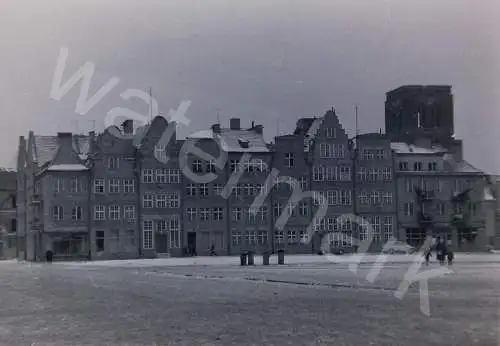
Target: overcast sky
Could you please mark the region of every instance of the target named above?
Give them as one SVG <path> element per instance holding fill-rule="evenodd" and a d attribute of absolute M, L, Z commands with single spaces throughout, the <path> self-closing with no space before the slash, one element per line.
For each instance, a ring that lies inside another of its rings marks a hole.
<path fill-rule="evenodd" d="M 465 140 L 465 158 L 486 171 L 500 173 L 499 135 L 500 48 L 495 36 L 499 36 L 500 0 L 237 0 L 135 0 L 89 0 L 39 1 L 1 0 L 0 5 L 0 112 L 3 122 L 0 144 L 0 165 L 14 167 L 18 136 L 27 134 L 30 129 L 42 134 L 53 134 L 58 131 L 76 131 L 101 130 L 106 113 L 114 107 L 126 107 L 147 115 L 147 105 L 140 101 L 124 101 L 118 95 L 128 89 L 152 89 L 161 111 L 166 114 L 183 100 L 193 101 L 186 115 L 193 123 L 179 132 L 183 135 L 202 129 L 217 121 L 217 112 L 224 124 L 231 117 L 240 117 L 245 127 L 253 120 L 264 125 L 267 137 L 271 138 L 279 131 L 291 131 L 298 117 L 318 116 L 334 106 L 345 128 L 352 133 L 354 129 L 354 104 L 359 103 L 361 131 L 376 131 L 384 126 L 384 100 L 386 91 L 405 84 L 452 84 L 455 97 L 456 136 Z M 120 77 L 120 83 L 84 116 L 75 112 L 80 86 L 75 87 L 59 101 L 49 97 L 60 48 L 68 47 L 69 55 L 63 80 L 67 80 L 83 63 L 92 62 L 96 68 L 90 90 L 91 96 L 112 77 Z"/>

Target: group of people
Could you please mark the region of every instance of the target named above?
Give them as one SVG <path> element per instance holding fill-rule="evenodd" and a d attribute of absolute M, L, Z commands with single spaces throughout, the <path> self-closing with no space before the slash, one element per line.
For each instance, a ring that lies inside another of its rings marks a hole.
<path fill-rule="evenodd" d="M 448 265 L 451 265 L 453 261 L 454 257 L 454 253 L 450 250 L 447 247 L 443 239 L 440 238 L 437 243 L 435 247 L 436 253 L 436 258 L 442 266 L 445 262 L 447 259 Z M 424 253 L 424 254 L 427 266 L 428 265 L 432 256 L 432 248 L 428 247 Z"/>

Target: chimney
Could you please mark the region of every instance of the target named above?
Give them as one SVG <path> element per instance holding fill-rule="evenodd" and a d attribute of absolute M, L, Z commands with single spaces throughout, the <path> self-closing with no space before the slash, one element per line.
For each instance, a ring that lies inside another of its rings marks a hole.
<path fill-rule="evenodd" d="M 222 133 L 221 132 L 220 124 L 213 124 L 211 128 L 214 133 L 218 134 Z"/>
<path fill-rule="evenodd" d="M 122 123 L 122 127 L 124 134 L 132 135 L 133 133 L 133 120 L 131 119 L 127 119 Z"/>
<path fill-rule="evenodd" d="M 233 130 L 240 130 L 240 119 L 238 118 L 231 118 L 230 121 L 230 129 Z"/>

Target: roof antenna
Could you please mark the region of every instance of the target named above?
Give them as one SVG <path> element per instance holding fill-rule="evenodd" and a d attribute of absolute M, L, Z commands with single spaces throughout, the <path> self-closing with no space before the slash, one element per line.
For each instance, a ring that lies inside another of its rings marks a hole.
<path fill-rule="evenodd" d="M 218 109 L 216 111 L 217 118 L 217 122 L 220 126 L 220 113 Z"/>
<path fill-rule="evenodd" d="M 152 120 L 152 116 L 153 118 L 152 111 L 152 88 L 150 87 L 148 88 L 149 102 L 149 117 L 150 123 Z"/>

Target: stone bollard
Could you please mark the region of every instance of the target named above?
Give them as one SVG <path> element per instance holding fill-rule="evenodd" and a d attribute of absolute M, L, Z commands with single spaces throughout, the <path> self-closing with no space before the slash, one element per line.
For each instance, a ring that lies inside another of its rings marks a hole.
<path fill-rule="evenodd" d="M 240 262 L 241 266 L 246 266 L 247 264 L 247 254 L 244 252 L 243 251 L 240 255 Z"/>
<path fill-rule="evenodd" d="M 278 264 L 280 265 L 284 265 L 284 257 L 285 251 L 283 250 L 278 250 Z"/>
<path fill-rule="evenodd" d="M 263 255 L 263 265 L 269 265 L 270 261 L 270 253 L 268 252 L 264 252 Z"/>

